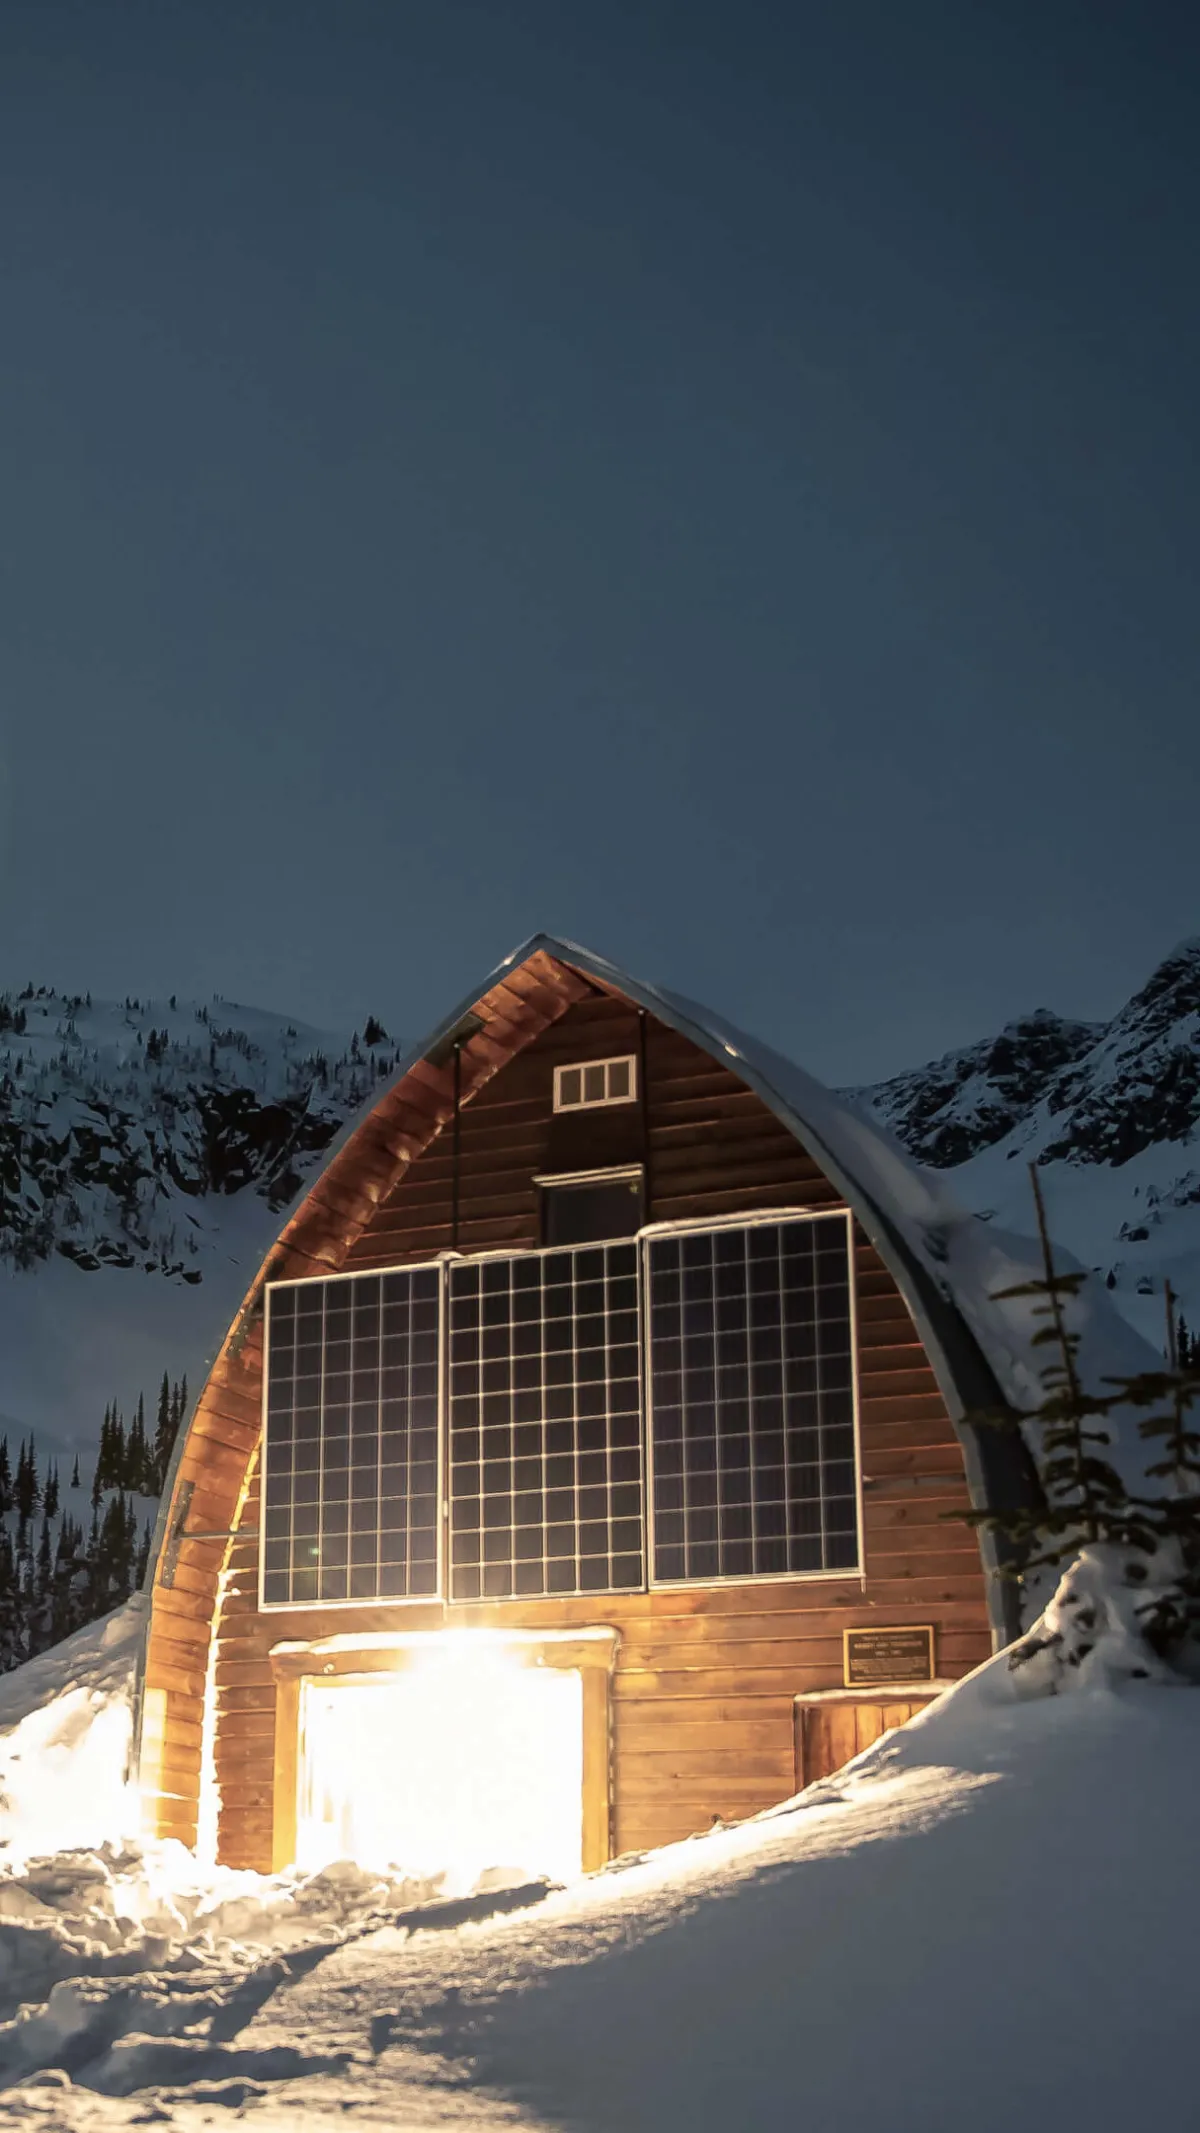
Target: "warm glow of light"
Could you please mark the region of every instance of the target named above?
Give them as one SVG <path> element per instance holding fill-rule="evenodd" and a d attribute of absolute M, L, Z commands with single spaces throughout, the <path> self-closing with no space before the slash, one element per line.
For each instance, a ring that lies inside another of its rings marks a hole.
<path fill-rule="evenodd" d="M 303 1684 L 300 1792 L 297 1831 L 297 1862 L 310 1869 L 347 1857 L 369 1867 L 396 1866 L 415 1874 L 445 1873 L 448 1892 L 468 1891 L 489 1870 L 572 1879 L 582 1871 L 582 1678 L 579 1670 L 525 1664 L 522 1655 L 488 1637 L 461 1632 L 436 1638 L 399 1671 L 336 1680 L 308 1677 Z"/>

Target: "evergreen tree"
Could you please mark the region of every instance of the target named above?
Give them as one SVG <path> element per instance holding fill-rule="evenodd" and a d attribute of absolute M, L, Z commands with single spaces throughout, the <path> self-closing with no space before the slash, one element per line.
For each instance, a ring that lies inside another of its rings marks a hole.
<path fill-rule="evenodd" d="M 48 1648 L 52 1640 L 52 1600 L 53 1560 L 48 1518 L 43 1516 L 40 1540 L 30 1579 L 25 1627 L 27 1644 L 31 1657 Z"/>
<path fill-rule="evenodd" d="M 36 1459 L 32 1436 L 27 1443 L 23 1439 L 19 1452 L 14 1494 L 17 1512 L 22 1523 L 27 1523 L 32 1516 L 40 1499 Z"/>
<path fill-rule="evenodd" d="M 14 1476 L 7 1440 L 0 1436 L 0 1674 L 21 1663 L 123 1602 L 146 1577 L 152 1540 L 152 1521 L 138 1522 L 132 1496 L 161 1493 L 174 1444 L 187 1404 L 187 1377 L 175 1382 L 164 1372 L 152 1441 L 147 1441 L 145 1399 L 139 1395 L 128 1431 L 114 1398 L 105 1406 L 91 1491 L 92 1514 L 89 1533 L 63 1505 L 64 1494 L 56 1462 L 50 1462 L 43 1481 L 32 1436 L 19 1444 Z M 71 1490 L 80 1488 L 80 1459 L 75 1455 L 71 1471 Z M 5 1519 L 16 1513 L 15 1533 Z M 34 1522 L 40 1505 L 40 1531 Z"/>
<path fill-rule="evenodd" d="M 1161 1484 L 1156 1495 L 1140 1500 L 1168 1572 L 1166 1587 L 1149 1604 L 1143 1614 L 1149 1640 L 1160 1655 L 1193 1671 L 1200 1662 L 1200 1425 L 1191 1412 L 1200 1400 L 1200 1376 L 1195 1374 L 1185 1321 L 1175 1318 L 1173 1294 L 1166 1282 L 1167 1370 L 1123 1382 L 1123 1394 L 1133 1405 L 1157 1409 L 1139 1424 L 1141 1437 L 1161 1454 L 1146 1467 L 1146 1477 Z"/>
<path fill-rule="evenodd" d="M 124 1486 L 132 1492 L 148 1492 L 147 1457 L 144 1405 L 144 1397 L 140 1394 L 124 1451 L 122 1482 Z"/>
<path fill-rule="evenodd" d="M 1174 1365 L 1184 1377 L 1200 1375 L 1200 1338 L 1191 1332 L 1181 1311 L 1173 1328 L 1173 1352 L 1169 1341 L 1168 1353 L 1173 1355 Z M 1169 1324 L 1168 1331 L 1170 1336 L 1172 1329 Z"/>
<path fill-rule="evenodd" d="M 106 1412 L 105 1424 L 102 1430 L 99 1468 L 102 1492 L 125 1486 L 127 1462 L 127 1448 L 124 1421 L 114 1401 Z"/>
<path fill-rule="evenodd" d="M 173 1385 L 164 1371 L 159 1397 L 155 1431 L 150 1460 L 151 1486 L 148 1493 L 161 1494 L 164 1488 L 172 1454 L 187 1401 L 187 1375 Z"/>
<path fill-rule="evenodd" d="M 87 1621 L 82 1588 L 86 1573 L 82 1529 L 72 1517 L 65 1515 L 61 1523 L 55 1551 L 51 1595 L 50 1630 L 51 1642 L 57 1642 Z"/>
<path fill-rule="evenodd" d="M 1028 1431 L 1040 1444 L 1044 1503 L 1014 1512 L 966 1513 L 969 1523 L 999 1532 L 1016 1544 L 1022 1557 L 1017 1574 L 1062 1565 L 1087 1548 L 1111 1566 L 1107 1574 L 1137 1598 L 1132 1613 L 1150 1651 L 1184 1678 L 1200 1680 L 1200 1427 L 1191 1420 L 1191 1407 L 1200 1400 L 1200 1378 L 1182 1367 L 1172 1293 L 1166 1287 L 1167 1339 L 1166 1368 L 1107 1380 L 1104 1393 L 1085 1390 L 1078 1370 L 1079 1338 L 1067 1325 L 1065 1306 L 1087 1277 L 1082 1273 L 1062 1274 L 1054 1266 L 1036 1168 L 1031 1170 L 1043 1264 L 1042 1277 L 998 1294 L 1034 1298 L 1033 1315 L 1043 1320 L 1033 1344 L 1052 1344 L 1057 1356 L 1042 1371 L 1044 1398 L 1037 1408 L 977 1418 Z M 1146 1478 L 1161 1485 L 1153 1494 L 1131 1491 L 1103 1452 L 1111 1440 L 1105 1423 L 1122 1408 L 1152 1410 L 1139 1426 L 1143 1441 L 1161 1446 L 1161 1456 L 1146 1467 Z M 1015 1667 L 1059 1647 L 1058 1665 L 1079 1666 L 1096 1642 L 1097 1602 L 1079 1606 L 1077 1592 L 1063 1604 L 1075 1607 L 1069 1638 L 1061 1630 L 1020 1640 L 1009 1660 Z"/>
<path fill-rule="evenodd" d="M 0 1524 L 0 1671 L 8 1671 L 21 1664 L 28 1655 L 24 1632 L 15 1559 L 11 1540 L 6 1527 Z"/>
<path fill-rule="evenodd" d="M 1079 1335 L 1068 1327 L 1065 1308 L 1087 1278 L 1083 1271 L 1059 1272 L 1054 1262 L 1036 1164 L 1030 1168 L 1043 1266 L 1041 1277 L 997 1292 L 997 1299 L 1032 1298 L 1031 1314 L 1042 1322 L 1030 1345 L 1052 1350 L 1042 1372 L 1044 1396 L 1037 1408 L 986 1418 L 1002 1427 L 1030 1429 L 1039 1442 L 1039 1469 L 1045 1500 L 1041 1505 L 1003 1513 L 971 1512 L 968 1522 L 1002 1532 L 1018 1549 L 1022 1574 L 1063 1564 L 1086 1546 L 1110 1542 L 1146 1549 L 1154 1545 L 1148 1525 L 1105 1452 L 1111 1440 L 1105 1423 L 1115 1403 L 1111 1395 L 1089 1393 L 1082 1384 L 1078 1367 Z"/>
<path fill-rule="evenodd" d="M 91 1597 L 95 1614 L 105 1613 L 128 1597 L 132 1589 L 135 1547 L 137 1535 L 136 1517 L 123 1492 L 119 1491 L 110 1498 L 100 1523 L 91 1571 Z"/>
<path fill-rule="evenodd" d="M 152 1454 L 155 1494 L 162 1491 L 174 1441 L 176 1426 L 172 1409 L 171 1389 L 168 1375 L 165 1369 L 160 1387 Z"/>

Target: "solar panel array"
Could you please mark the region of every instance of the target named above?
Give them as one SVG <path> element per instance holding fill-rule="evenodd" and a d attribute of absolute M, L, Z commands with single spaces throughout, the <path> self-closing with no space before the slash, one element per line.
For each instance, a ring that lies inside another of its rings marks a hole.
<path fill-rule="evenodd" d="M 438 1589 L 438 1499 L 440 1276 L 436 1265 L 374 1275 L 278 1287 L 268 1290 L 268 1355 L 263 1527 L 263 1597 L 266 1605 L 435 1596 Z"/>
<path fill-rule="evenodd" d="M 838 1216 L 650 1238 L 645 1243 L 649 1314 L 649 1371 L 653 1489 L 654 1578 L 665 1582 L 854 1569 L 858 1561 L 853 1362 L 848 1223 Z"/>
<path fill-rule="evenodd" d="M 644 1577 L 637 1247 L 632 1241 L 449 1265 L 448 1278 L 450 1597 L 456 1600 L 608 1591 L 641 1587 Z"/>
<path fill-rule="evenodd" d="M 673 1582 L 854 1570 L 859 1562 L 849 1225 L 843 1213 L 430 1265 L 269 1289 L 262 1600 L 269 1606 L 448 1597 L 455 1601 L 611 1592 Z M 444 1580 L 439 1557 L 442 1427 L 449 1529 Z M 648 1434 L 653 1544 L 647 1564 L 643 1441 Z M 649 1425 L 641 1413 L 643 1304 Z"/>

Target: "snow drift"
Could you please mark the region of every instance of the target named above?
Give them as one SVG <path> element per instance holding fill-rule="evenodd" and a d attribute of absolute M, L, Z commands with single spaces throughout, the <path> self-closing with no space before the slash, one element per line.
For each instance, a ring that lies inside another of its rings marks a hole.
<path fill-rule="evenodd" d="M 33 1661 L 0 1678 L 0 1870 L 12 1871 L 13 1860 L 41 1851 L 122 1838 L 138 1828 L 138 1802 L 129 1778 L 135 1676 L 144 1630 L 148 1602 L 139 1594 L 113 1613 L 79 1631 Z"/>
<path fill-rule="evenodd" d="M 366 2123 L 576 2129 L 576 2133 L 792 2133 L 799 2122 L 830 2133 L 1044 2132 L 1086 2123 L 1090 2133 L 1125 2133 L 1129 2123 L 1182 2123 L 1192 2084 L 1192 1946 L 1197 1877 L 1190 1837 L 1200 1733 L 1200 1695 L 1133 1679 L 1119 1608 L 1098 1639 L 1098 1662 L 1052 1682 L 1000 1655 L 836 1776 L 751 1821 L 614 1865 L 562 1892 L 515 1891 L 516 1915 L 487 1919 L 489 1903 L 437 1906 L 432 1888 L 341 1866 L 311 1877 L 204 1872 L 180 1847 L 113 1842 L 36 1854 L 46 1817 L 27 1823 L 9 1782 L 0 1901 L 0 2074 L 5 2122 L 68 2129 L 162 2121 L 197 2126 L 221 2104 L 298 2133 L 361 2115 Z M 24 1766 L 27 1805 L 81 1695 L 96 1718 L 120 1708 L 133 1623 L 118 1616 L 60 1660 L 60 1697 L 38 1709 L 48 1661 L 9 1678 L 4 1771 Z M 1081 1587 L 1074 1570 L 1055 1596 L 1059 1614 Z M 1093 1564 L 1082 1584 L 1093 1597 L 1105 1566 Z"/>

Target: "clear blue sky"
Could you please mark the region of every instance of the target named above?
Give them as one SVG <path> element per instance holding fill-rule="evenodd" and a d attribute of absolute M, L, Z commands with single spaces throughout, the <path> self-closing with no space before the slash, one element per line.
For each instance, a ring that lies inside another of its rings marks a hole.
<path fill-rule="evenodd" d="M 221 993 L 333 1025 L 374 1012 L 414 1034 L 531 929 L 565 932 L 736 1017 L 836 1081 L 910 1064 L 1038 1004 L 1109 1013 L 1179 935 L 1198 930 L 1197 376 L 1200 372 L 1200 16 L 1195 8 L 1098 0 L 841 0 L 841 5 L 655 0 L 5 0 L 0 10 L 0 976 L 118 992 Z"/>

